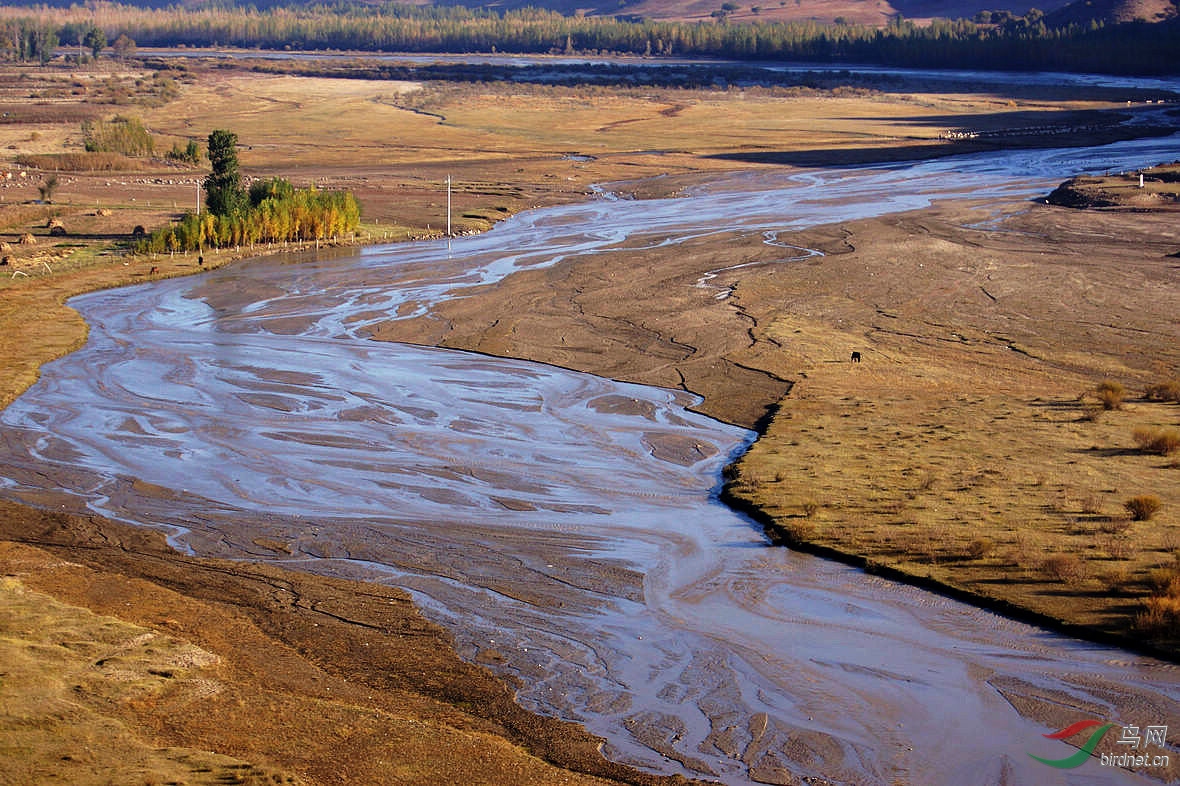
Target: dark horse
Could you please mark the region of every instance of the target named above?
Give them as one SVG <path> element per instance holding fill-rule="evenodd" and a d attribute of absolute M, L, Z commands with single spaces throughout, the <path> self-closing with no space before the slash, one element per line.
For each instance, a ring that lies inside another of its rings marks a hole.
<path fill-rule="evenodd" d="M 851 356 L 851 362 L 857 363 L 861 362 L 862 358 L 860 351 L 852 351 Z"/>

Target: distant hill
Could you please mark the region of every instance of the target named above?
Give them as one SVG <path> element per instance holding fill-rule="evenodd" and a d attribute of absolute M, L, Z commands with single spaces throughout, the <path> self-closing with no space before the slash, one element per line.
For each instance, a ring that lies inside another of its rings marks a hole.
<path fill-rule="evenodd" d="M 1073 23 L 1086 24 L 1094 18 L 1109 23 L 1121 23 L 1141 20 L 1154 23 L 1180 18 L 1180 0 L 1078 0 L 1052 12 L 1046 9 L 1046 23 L 1052 26 L 1061 26 Z"/>
<path fill-rule="evenodd" d="M 568 14 L 625 15 L 660 20 L 703 20 L 722 9 L 731 9 L 726 17 L 733 22 L 758 21 L 812 21 L 827 23 L 842 20 L 852 24 L 883 26 L 898 16 L 920 23 L 936 18 L 953 19 L 974 19 L 980 12 L 1005 10 L 1022 17 L 1032 8 L 1040 9 L 1050 27 L 1074 23 L 1087 24 L 1093 19 L 1107 24 L 1141 20 L 1157 22 L 1180 16 L 1180 0 L 1018 0 L 1004 4 L 1003 0 L 826 0 L 458 0 L 459 4 L 471 7 L 516 9 L 531 6 L 542 7 Z"/>
<path fill-rule="evenodd" d="M 1067 6 L 1071 0 L 1021 0 L 1015 5 L 1004 6 L 1001 2 L 988 2 L 984 0 L 863 0 L 732 0 L 731 4 L 739 7 L 727 16 L 732 21 L 815 21 L 825 23 L 841 20 L 854 24 L 883 26 L 899 15 L 918 23 L 937 17 L 952 19 L 973 19 L 980 11 L 1006 9 L 1018 16 L 1024 15 L 1033 6 L 1047 14 Z M 642 0 L 627 3 L 621 12 L 656 19 L 705 19 L 725 4 L 725 0 Z M 620 13 L 618 0 L 596 0 L 595 13 Z M 577 0 L 543 0 L 530 4 L 548 6 L 551 2 L 576 4 Z M 518 0 L 522 4 L 529 4 L 527 0 Z"/>

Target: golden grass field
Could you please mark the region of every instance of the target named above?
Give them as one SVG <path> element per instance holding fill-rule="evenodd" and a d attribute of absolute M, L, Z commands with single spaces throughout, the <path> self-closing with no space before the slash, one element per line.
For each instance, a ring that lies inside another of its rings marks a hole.
<path fill-rule="evenodd" d="M 730 276 L 731 297 L 721 302 L 691 284 L 719 261 L 773 259 L 759 237 L 733 237 L 635 254 L 627 270 L 604 271 L 601 261 L 572 259 L 442 307 L 439 317 L 378 330 L 380 338 L 422 341 L 541 360 L 645 383 L 686 386 L 706 396 L 703 411 L 748 426 L 773 407 L 758 443 L 729 471 L 729 498 L 758 512 L 784 538 L 1099 634 L 1147 637 L 1175 656 L 1175 627 L 1140 631 L 1134 625 L 1152 591 L 1165 598 L 1180 544 L 1180 469 L 1175 458 L 1137 449 L 1135 428 L 1180 428 L 1178 405 L 1141 400 L 1145 387 L 1180 375 L 1175 209 L 1163 197 L 1143 213 L 1010 204 L 995 222 L 995 205 L 962 205 L 811 230 L 781 241 L 824 250 L 826 257 L 795 265 L 754 265 Z M 49 538 L 42 513 L 5 505 L 5 538 L 2 550 L 3 661 L 23 677 L 2 683 L 4 744 L 35 773 L 100 784 L 127 761 L 157 781 L 231 773 L 251 782 L 350 783 L 344 761 L 379 761 L 357 777 L 401 783 L 444 772 L 463 782 L 518 783 L 659 781 L 593 763 L 593 742 L 512 716 L 499 697 L 472 709 L 460 698 L 483 678 L 455 662 L 436 631 L 411 656 L 416 683 L 391 692 L 359 655 L 351 660 L 299 608 L 282 617 L 254 587 L 295 580 L 248 568 L 218 569 L 216 588 L 203 590 L 204 562 L 175 558 L 111 525 L 62 516 Z M 444 179 L 454 177 L 457 229 L 474 232 L 527 207 L 584 199 L 593 183 L 629 180 L 637 194 L 671 194 L 713 171 L 766 167 L 786 153 L 826 164 L 947 153 L 939 131 L 956 126 L 1003 128 L 1125 105 L 1122 96 L 935 94 L 920 91 L 611 89 L 403 83 L 267 74 L 190 62 L 185 71 L 162 75 L 131 65 L 89 71 L 3 66 L 0 108 L 29 114 L 0 126 L 0 169 L 13 172 L 16 155 L 78 152 L 81 118 L 134 114 L 156 134 L 158 151 L 225 127 L 239 134 L 243 173 L 354 190 L 365 216 L 357 242 L 439 234 L 445 222 Z M 0 405 L 33 383 L 40 365 L 81 345 L 87 328 L 64 299 L 87 290 L 197 271 L 193 255 L 138 257 L 123 253 L 132 226 L 159 227 L 192 205 L 203 171 L 152 160 L 128 162 L 127 172 L 62 172 L 50 205 L 34 203 L 48 170 L 0 182 L 0 236 L 10 263 L 0 270 Z M 246 630 L 259 651 L 279 646 L 293 668 L 359 691 L 339 700 L 304 685 L 278 684 L 229 631 Z M 222 717 L 167 721 L 207 680 L 221 684 Z M 1159 496 L 1162 509 L 1149 521 L 1130 522 L 1123 503 L 1139 493 Z M 1097 412 L 1094 389 L 1107 378 L 1128 388 L 1123 408 Z M 281 250 L 258 247 L 204 254 L 208 266 Z M 317 746 L 313 717 L 324 713 L 344 732 Z M 251 727 L 283 742 L 267 752 L 250 742 Z M 470 750 L 493 750 L 485 768 L 473 775 Z M 387 720 L 398 728 L 397 746 L 378 739 Z M 47 222 L 56 216 L 70 232 L 50 238 Z M 669 349 L 671 339 L 697 348 L 689 357 Z M 118 655 L 96 672 L 90 654 Z M 329 591 L 306 576 L 303 592 Z"/>

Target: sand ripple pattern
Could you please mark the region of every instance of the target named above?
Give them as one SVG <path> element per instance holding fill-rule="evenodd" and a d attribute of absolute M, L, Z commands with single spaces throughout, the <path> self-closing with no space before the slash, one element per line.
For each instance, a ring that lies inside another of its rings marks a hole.
<path fill-rule="evenodd" d="M 711 232 L 768 232 L 922 206 L 932 199 L 1034 193 L 1057 168 L 1077 167 L 1079 152 L 973 158 L 875 170 L 736 179 L 683 199 L 642 202 L 604 200 L 516 217 L 480 238 L 365 250 L 345 257 L 286 264 L 272 260 L 75 299 L 93 328 L 86 348 L 47 367 L 39 383 L 2 415 L 0 494 L 37 502 L 45 489 L 64 489 L 95 512 L 167 530 L 176 545 L 200 554 L 265 559 L 309 570 L 395 582 L 410 589 L 426 612 L 453 629 L 463 653 L 513 679 L 526 706 L 581 721 L 607 739 L 607 755 L 645 767 L 738 783 L 792 783 L 807 777 L 855 784 L 1050 783 L 1060 776 L 1027 756 L 1065 753 L 1039 736 L 1052 729 L 1036 713 L 1061 711 L 1141 725 L 1180 723 L 1180 676 L 1153 660 L 1056 637 L 935 596 L 768 545 L 756 528 L 713 500 L 721 468 L 752 436 L 690 412 L 688 394 L 624 384 L 539 364 L 363 340 L 369 324 L 430 311 L 430 305 L 518 270 L 582 253 L 618 253 L 615 244 L 662 245 Z M 1089 155 L 1098 169 L 1157 154 L 1141 144 Z M 1095 769 L 1096 782 L 1140 782 L 1134 773 Z"/>

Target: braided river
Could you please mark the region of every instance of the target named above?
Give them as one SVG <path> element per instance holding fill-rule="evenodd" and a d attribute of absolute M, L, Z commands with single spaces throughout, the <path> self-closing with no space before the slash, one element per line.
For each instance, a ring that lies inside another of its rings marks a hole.
<path fill-rule="evenodd" d="M 369 340 L 373 324 L 429 313 L 433 304 L 573 255 L 627 254 L 617 247 L 670 244 L 712 233 L 770 233 L 924 207 L 937 199 L 1031 199 L 1077 171 L 1115 170 L 1180 158 L 1180 139 L 1173 136 L 1096 148 L 991 153 L 884 167 L 731 176 L 672 200 L 628 200 L 611 197 L 518 215 L 477 237 L 353 250 L 296 262 L 269 257 L 205 273 L 82 296 L 70 301 L 92 327 L 86 347 L 43 368 L 43 378 L 0 416 L 0 495 L 37 504 L 69 500 L 77 508 L 165 531 L 176 548 L 200 555 L 270 561 L 296 569 L 388 582 L 408 589 L 423 612 L 452 631 L 461 654 L 501 673 L 528 709 L 577 721 L 605 739 L 604 755 L 646 769 L 729 783 L 965 784 L 1140 783 L 1151 775 L 1089 763 L 1072 770 L 1052 768 L 1029 757 L 1060 758 L 1074 752 L 1024 711 L 1031 701 L 1049 701 L 1121 725 L 1180 725 L 1180 670 L 1153 659 L 1052 634 L 951 600 L 769 544 L 757 525 L 716 501 L 722 468 L 750 444 L 753 433 L 695 414 L 687 392 L 643 387 L 525 361 Z"/>

